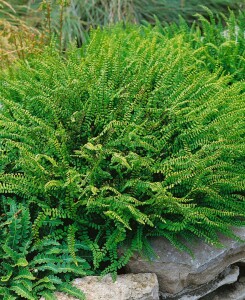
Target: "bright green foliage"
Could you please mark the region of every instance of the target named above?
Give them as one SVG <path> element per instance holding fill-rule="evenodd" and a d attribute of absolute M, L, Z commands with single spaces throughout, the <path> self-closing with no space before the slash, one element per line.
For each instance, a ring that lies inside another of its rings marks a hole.
<path fill-rule="evenodd" d="M 74 265 L 67 249 L 67 245 L 47 238 L 33 246 L 33 241 L 31 231 L 30 212 L 24 205 L 18 204 L 10 198 L 6 198 L 2 196 L 2 204 L 1 206 L 3 214 L 1 215 L 0 248 L 0 291 L 1 299 L 23 299 L 36 300 L 43 296 L 47 299 L 55 299 L 52 293 L 56 290 L 64 291 L 71 295 L 75 295 L 79 299 L 85 299 L 83 294 L 66 282 L 76 276 L 82 276 L 88 273 L 88 265 L 85 260 L 79 259 L 79 268 Z"/>
<path fill-rule="evenodd" d="M 187 23 L 184 19 L 180 19 L 179 23 L 169 25 L 165 23 L 164 27 L 158 22 L 159 29 L 162 33 L 170 38 L 175 36 L 178 34 L 182 34 L 187 42 L 188 41 L 197 52 L 196 54 L 202 62 L 204 67 L 209 69 L 211 72 L 216 71 L 221 67 L 225 74 L 233 74 L 233 80 L 245 80 L 245 74 L 245 12 L 241 12 L 235 17 L 234 13 L 230 12 L 229 18 L 221 14 L 216 15 L 207 8 L 204 7 L 210 18 L 206 18 L 202 15 L 196 14 L 197 19 L 198 17 L 197 23 L 194 22 L 191 27 Z"/>
<path fill-rule="evenodd" d="M 49 244 L 50 257 L 39 254 L 31 259 L 38 270 L 52 274 L 72 272 L 82 265 L 84 256 L 90 262 L 94 270 L 114 273 L 126 263 L 134 251 L 149 250 L 147 236 L 164 236 L 180 249 L 187 250 L 182 240 L 198 236 L 215 245 L 219 245 L 218 232 L 234 237 L 231 226 L 244 226 L 245 209 L 244 200 L 244 82 L 231 83 L 232 77 L 222 76 L 220 69 L 210 73 L 197 52 L 185 40 L 185 35 L 177 35 L 172 38 L 161 34 L 158 27 L 153 29 L 134 26 L 124 28 L 120 25 L 103 31 L 99 30 L 92 32 L 90 43 L 81 49 L 70 49 L 63 58 L 52 47 L 41 55 L 17 67 L 1 80 L 0 93 L 1 112 L 0 117 L 0 193 L 27 205 L 31 212 L 32 232 L 36 248 L 44 240 L 55 240 L 59 245 Z M 54 262 L 65 241 L 67 246 L 69 266 Z M 117 249 L 122 246 L 126 247 L 123 257 L 118 257 Z"/>

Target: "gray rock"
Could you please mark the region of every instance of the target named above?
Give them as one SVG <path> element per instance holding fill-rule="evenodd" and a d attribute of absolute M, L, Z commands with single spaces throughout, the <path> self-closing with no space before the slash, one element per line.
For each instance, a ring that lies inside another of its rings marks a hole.
<path fill-rule="evenodd" d="M 154 273 L 157 275 L 161 293 L 177 294 L 187 288 L 194 290 L 200 286 L 214 280 L 230 265 L 245 259 L 245 243 L 238 242 L 225 237 L 221 237 L 221 241 L 226 247 L 218 249 L 201 241 L 191 247 L 194 254 L 194 259 L 185 252 L 180 252 L 176 249 L 164 238 L 155 238 L 151 240 L 151 244 L 158 257 L 149 261 L 137 255 L 134 256 L 127 265 L 127 271 L 133 273 L 149 272 Z M 245 236 L 245 228 L 240 228 L 233 231 L 244 240 Z"/>
<path fill-rule="evenodd" d="M 245 285 L 245 277 L 241 277 L 239 280 L 239 283 L 244 283 Z"/>
<path fill-rule="evenodd" d="M 159 288 L 157 278 L 155 274 L 148 273 L 144 274 L 134 274 L 118 275 L 117 279 L 114 283 L 110 275 L 108 275 L 102 278 L 95 276 L 89 276 L 79 279 L 75 279 L 73 283 L 76 287 L 80 289 L 84 292 L 86 296 L 86 300 L 159 300 Z M 76 298 L 57 292 L 56 294 L 57 300 L 75 300 Z"/>
<path fill-rule="evenodd" d="M 202 297 L 212 292 L 217 289 L 221 286 L 233 283 L 237 281 L 239 274 L 239 267 L 237 266 L 231 266 L 233 267 L 229 267 L 223 272 L 218 276 L 218 278 L 206 284 L 199 286 L 196 288 L 190 287 L 185 289 L 181 292 L 175 295 L 167 293 L 160 293 L 161 299 L 172 300 L 194 300 L 203 299 Z M 212 298 L 205 298 L 205 300 L 210 300 L 214 298 Z"/>
<path fill-rule="evenodd" d="M 245 277 L 241 277 L 239 281 L 233 284 L 226 285 L 209 294 L 202 298 L 200 299 L 203 300 L 245 300 Z"/>

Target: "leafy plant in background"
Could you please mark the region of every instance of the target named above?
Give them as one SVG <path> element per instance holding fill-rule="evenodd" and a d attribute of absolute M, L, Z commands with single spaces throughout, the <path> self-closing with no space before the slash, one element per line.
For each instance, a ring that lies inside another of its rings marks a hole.
<path fill-rule="evenodd" d="M 163 236 L 179 249 L 189 251 L 183 240 L 198 237 L 219 247 L 218 232 L 235 238 L 231 226 L 244 226 L 244 104 L 243 82 L 231 82 L 232 76 L 222 76 L 221 71 L 209 72 L 200 58 L 199 49 L 193 50 L 183 35 L 177 35 L 172 38 L 162 35 L 159 28 L 117 25 L 112 28 L 92 31 L 89 44 L 80 49 L 74 47 L 67 50 L 64 58 L 52 45 L 44 52 L 4 73 L 0 81 L 0 102 L 2 106 L 0 116 L 0 195 L 2 203 L 16 199 L 17 210 L 12 208 L 13 213 L 3 220 L 7 222 L 0 242 L 10 247 L 8 228 L 9 218 L 22 224 L 23 218 L 32 223 L 32 232 L 25 231 L 32 248 L 21 244 L 28 240 L 17 239 L 15 247 L 26 247 L 29 256 L 24 258 L 33 267 L 52 276 L 60 262 L 53 266 L 52 255 L 59 249 L 61 257 L 75 268 L 86 258 L 94 274 L 116 273 L 118 269 L 125 265 L 135 250 L 151 253 L 147 238 L 151 236 Z M 3 276 L 11 275 L 7 283 L 10 291 L 14 291 L 12 278 L 19 276 L 18 259 L 6 253 L 11 268 L 1 271 Z M 39 259 L 31 249 L 36 249 L 47 258 L 38 269 Z M 26 288 L 31 288 L 31 278 L 25 286 L 23 277 L 18 277 Z M 123 256 L 118 256 L 118 250 L 121 246 L 125 248 Z M 22 225 L 15 227 L 20 237 Z M 38 247 L 42 241 L 49 245 L 48 251 L 45 245 Z M 67 247 L 69 254 L 63 252 Z M 49 280 L 49 286 L 55 283 Z"/>
<path fill-rule="evenodd" d="M 207 7 L 215 14 L 227 14 L 229 9 L 236 11 L 244 9 L 244 2 L 235 0 L 207 0 L 203 1 L 197 0 L 165 0 L 166 10 L 165 17 L 160 19 L 163 23 L 165 21 L 178 23 L 180 14 L 188 23 L 192 23 L 195 19 L 194 14 L 198 13 L 205 17 L 209 17 L 209 13 L 203 7 Z M 159 15 L 155 14 L 157 17 Z"/>
<path fill-rule="evenodd" d="M 189 22 L 194 20 L 194 14 L 197 13 L 208 16 L 205 9 L 200 6 L 200 0 L 194 0 L 190 1 L 176 0 L 125 0 L 121 1 L 115 0 L 92 0 L 49 1 L 46 0 L 41 3 L 50 3 L 51 11 L 51 20 L 53 30 L 59 35 L 61 27 L 60 22 L 61 11 L 63 20 L 62 24 L 63 38 L 65 46 L 76 38 L 79 45 L 86 41 L 88 37 L 87 33 L 91 27 L 103 26 L 116 23 L 121 21 L 133 23 L 139 23 L 146 21 L 155 24 L 155 17 L 157 17 L 160 22 L 178 22 L 179 15 L 181 15 Z M 227 8 L 229 7 L 234 10 L 242 9 L 243 5 L 241 1 L 219 0 L 207 0 L 201 3 L 201 4 L 206 6 L 214 12 L 227 12 Z"/>
<path fill-rule="evenodd" d="M 233 74 L 233 80 L 239 81 L 245 79 L 244 69 L 245 69 L 245 21 L 245 13 L 241 11 L 236 17 L 232 11 L 228 17 L 221 14 L 214 15 L 208 8 L 204 8 L 210 16 L 207 18 L 199 14 L 195 16 L 199 19 L 190 26 L 188 24 L 182 17 L 178 23 L 170 24 L 165 23 L 162 25 L 158 20 L 158 26 L 163 35 L 167 36 L 170 38 L 175 36 L 178 34 L 182 34 L 187 42 L 191 44 L 194 50 L 198 50 L 200 60 L 204 65 L 204 67 L 209 69 L 212 73 L 221 68 L 225 74 Z"/>
<path fill-rule="evenodd" d="M 140 23 L 146 21 L 151 23 L 155 23 L 155 16 L 162 22 L 177 22 L 180 14 L 190 23 L 194 20 L 193 14 L 198 13 L 208 16 L 205 11 L 199 4 L 209 7 L 215 13 L 227 13 L 228 6 L 235 11 L 244 9 L 244 2 L 240 0 L 206 0 L 201 2 L 198 0 L 131 0 L 69 0 L 24 0 L 20 1 L 12 0 L 8 2 L 17 10 L 20 17 L 25 18 L 30 26 L 34 26 L 35 23 L 39 29 L 41 25 L 46 28 L 49 23 L 53 32 L 55 32 L 59 37 L 62 31 L 63 46 L 66 47 L 68 43 L 76 38 L 79 45 L 86 41 L 88 37 L 88 32 L 91 27 L 103 26 L 121 21 L 127 22 Z M 40 7 L 45 13 L 44 15 L 40 11 Z"/>
<path fill-rule="evenodd" d="M 0 67 L 5 67 L 17 59 L 25 59 L 29 54 L 41 51 L 42 47 L 44 43 L 44 37 L 36 28 L 29 26 L 18 16 L 16 11 L 10 4 L 5 1 L 0 0 L 0 6 L 1 4 L 0 10 Z"/>

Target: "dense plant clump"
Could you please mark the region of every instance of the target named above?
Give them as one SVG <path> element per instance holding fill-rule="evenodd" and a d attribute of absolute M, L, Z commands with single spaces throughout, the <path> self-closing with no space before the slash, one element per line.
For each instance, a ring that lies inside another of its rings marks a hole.
<path fill-rule="evenodd" d="M 14 71 L 6 72 L 0 81 L 0 195 L 2 203 L 0 209 L 2 231 L 0 243 L 4 254 L 0 256 L 1 291 L 10 293 L 3 299 L 15 299 L 18 295 L 27 299 L 37 299 L 40 294 L 48 293 L 47 299 L 52 299 L 51 292 L 55 289 L 64 289 L 75 295 L 68 283 L 78 274 L 98 274 L 113 273 L 126 264 L 135 250 L 151 253 L 147 238 L 153 236 L 163 236 L 179 249 L 189 251 L 184 241 L 198 236 L 219 247 L 218 232 L 233 237 L 232 226 L 244 226 L 245 209 L 244 200 L 244 82 L 234 81 L 232 76 L 224 76 L 220 68 L 209 71 L 205 61 L 186 39 L 184 34 L 177 34 L 172 37 L 162 34 L 159 27 L 118 26 L 92 31 L 89 44 L 80 49 L 71 46 L 64 58 L 51 46 L 44 53 L 14 67 Z M 118 255 L 118 247 L 124 247 L 123 256 Z"/>

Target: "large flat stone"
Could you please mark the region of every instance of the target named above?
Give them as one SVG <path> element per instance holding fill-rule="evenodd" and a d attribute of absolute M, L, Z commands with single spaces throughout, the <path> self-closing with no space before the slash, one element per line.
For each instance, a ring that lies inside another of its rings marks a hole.
<path fill-rule="evenodd" d="M 149 261 L 137 255 L 134 256 L 127 265 L 128 272 L 134 273 L 149 272 L 154 273 L 157 275 L 161 293 L 177 294 L 189 287 L 194 290 L 198 287 L 216 279 L 218 275 L 224 271 L 230 265 L 245 259 L 245 244 L 225 237 L 221 237 L 221 241 L 226 247 L 218 249 L 201 241 L 191 246 L 191 248 L 194 254 L 194 258 L 184 252 L 180 252 L 175 248 L 164 238 L 155 238 L 151 240 L 151 244 L 158 257 Z M 245 228 L 240 228 L 233 231 L 244 240 L 245 238 Z"/>
<path fill-rule="evenodd" d="M 118 275 L 117 279 L 114 283 L 110 275 L 108 275 L 102 278 L 95 276 L 88 276 L 80 279 L 75 279 L 73 283 L 76 287 L 80 289 L 84 292 L 86 296 L 86 300 L 159 300 L 159 288 L 157 278 L 155 274 L 145 273 L 147 274 L 134 274 Z M 56 294 L 57 300 L 75 300 L 76 298 L 57 292 Z"/>

